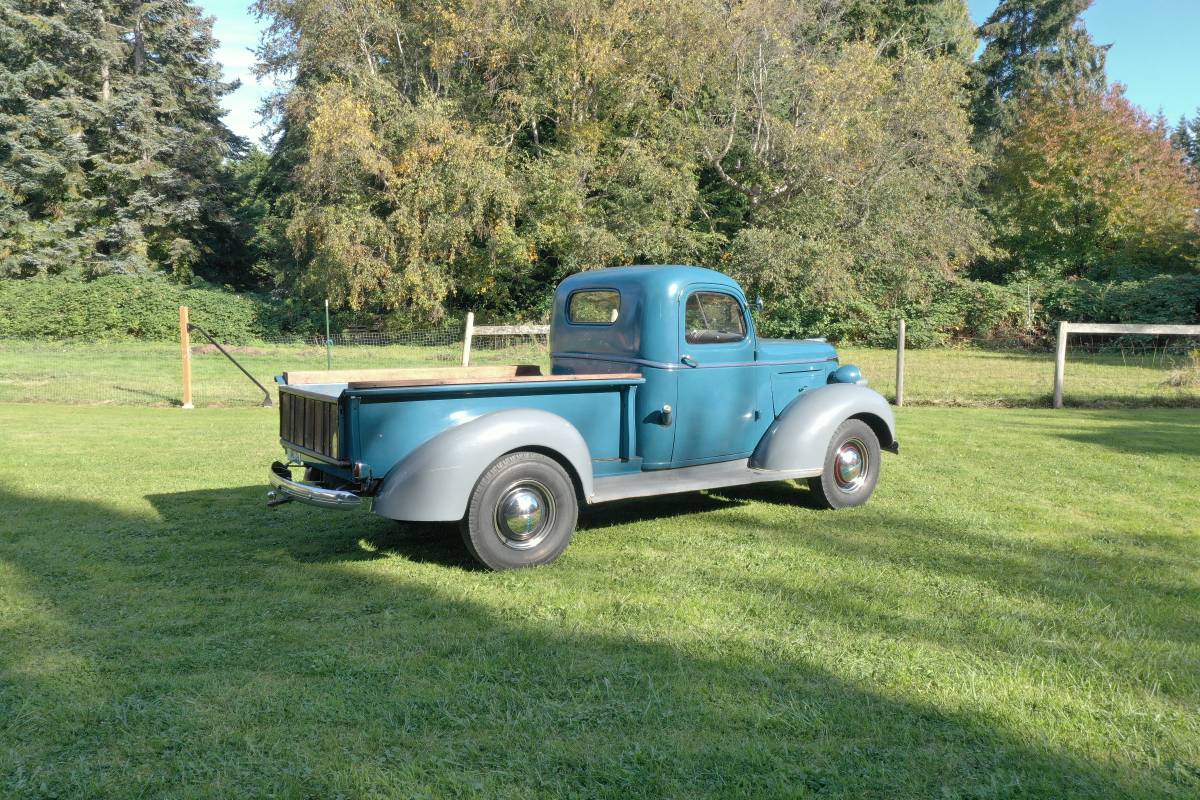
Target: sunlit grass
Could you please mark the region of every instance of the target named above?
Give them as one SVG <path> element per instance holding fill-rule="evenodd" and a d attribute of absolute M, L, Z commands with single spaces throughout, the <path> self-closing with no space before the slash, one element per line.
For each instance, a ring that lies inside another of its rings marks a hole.
<path fill-rule="evenodd" d="M 496 575 L 472 569 L 452 526 L 401 526 L 373 516 L 263 505 L 265 467 L 277 454 L 274 413 L 260 408 L 198 410 L 0 405 L 0 797 L 879 797 L 1196 797 L 1200 792 L 1200 505 L 1193 473 L 1200 455 L 1200 412 L 1194 410 L 1086 411 L 918 408 L 900 411 L 901 456 L 887 456 L 879 494 L 863 509 L 832 513 L 806 509 L 803 489 L 783 485 L 638 501 L 591 511 L 564 558 L 549 568 Z"/>

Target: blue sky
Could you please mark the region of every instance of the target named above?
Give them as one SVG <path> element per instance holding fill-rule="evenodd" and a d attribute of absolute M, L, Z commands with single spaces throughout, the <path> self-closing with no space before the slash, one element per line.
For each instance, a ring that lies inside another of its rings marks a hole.
<path fill-rule="evenodd" d="M 226 80 L 239 79 L 243 84 L 238 91 L 223 99 L 227 111 L 226 122 L 234 132 L 256 141 L 266 132 L 257 126 L 259 101 L 273 88 L 268 84 L 257 82 L 251 71 L 255 60 L 252 50 L 257 44 L 262 25 L 250 11 L 250 0 L 197 0 L 197 4 L 210 16 L 215 18 L 214 33 L 220 44 L 216 57 L 223 66 L 223 75 Z"/>
<path fill-rule="evenodd" d="M 1096 42 L 1113 44 L 1108 57 L 1108 79 L 1126 84 L 1129 98 L 1152 114 L 1162 110 L 1172 124 L 1182 115 L 1194 116 L 1200 106 L 1200 0 L 1098 0 L 1085 15 L 1086 24 Z M 227 122 L 234 131 L 257 141 L 265 132 L 257 125 L 259 101 L 272 87 L 257 82 L 250 71 L 255 59 L 251 50 L 256 45 L 261 25 L 249 11 L 249 0 L 196 0 L 208 15 L 215 17 L 215 33 L 221 45 L 216 57 L 224 66 L 226 79 L 238 78 L 244 84 L 239 91 L 225 98 Z M 968 0 L 974 22 L 981 23 L 996 6 L 996 0 Z"/>

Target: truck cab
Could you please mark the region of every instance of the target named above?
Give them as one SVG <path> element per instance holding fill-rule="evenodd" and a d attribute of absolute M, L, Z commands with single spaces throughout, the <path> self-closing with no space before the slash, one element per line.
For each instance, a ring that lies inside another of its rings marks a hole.
<path fill-rule="evenodd" d="M 747 299 L 736 281 L 716 271 L 690 266 L 635 266 L 583 272 L 564 280 L 555 293 L 550 334 L 551 368 L 546 376 L 535 366 L 391 369 L 285 374 L 280 377 L 280 441 L 287 459 L 270 467 L 271 505 L 297 500 L 338 510 L 370 506 L 377 515 L 404 521 L 459 521 L 467 548 L 484 566 L 501 569 L 549 563 L 567 546 L 581 507 L 613 500 L 708 489 L 766 481 L 808 480 L 810 500 L 825 508 L 843 508 L 866 503 L 879 480 L 882 450 L 898 451 L 893 415 L 885 399 L 867 387 L 856 366 L 840 365 L 835 349 L 824 341 L 759 339 Z M 304 468 L 304 481 L 291 477 L 294 467 Z"/>
<path fill-rule="evenodd" d="M 839 365 L 835 349 L 820 339 L 793 341 L 758 339 L 746 297 L 737 282 L 722 273 L 697 267 L 621 267 L 577 274 L 564 281 L 556 292 L 551 330 L 552 370 L 555 374 L 637 372 L 646 379 L 635 404 L 640 427 L 639 454 L 642 469 L 664 469 L 749 457 L 776 416 L 801 393 L 825 384 Z"/>

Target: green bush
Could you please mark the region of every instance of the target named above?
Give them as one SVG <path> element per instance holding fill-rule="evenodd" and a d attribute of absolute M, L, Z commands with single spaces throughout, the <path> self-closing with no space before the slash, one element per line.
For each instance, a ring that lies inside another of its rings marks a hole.
<path fill-rule="evenodd" d="M 1200 274 L 1161 274 L 1142 279 L 1115 281 L 1099 281 L 1081 279 L 1052 286 L 1047 292 L 1043 302 L 1049 321 L 1060 320 L 1082 322 L 1190 324 L 1200 323 Z"/>
<path fill-rule="evenodd" d="M 210 288 L 184 287 L 158 278 L 111 276 L 87 282 L 56 278 L 0 281 L 0 338 L 43 339 L 80 339 L 98 341 L 127 339 L 172 340 L 178 337 L 178 307 L 188 305 L 192 322 L 202 326 L 222 342 L 243 343 L 279 333 L 279 317 L 272 304 L 260 297 Z"/>
<path fill-rule="evenodd" d="M 756 323 L 765 335 L 787 337 L 824 336 L 835 342 L 888 347 L 894 345 L 898 318 L 907 320 L 907 344 L 913 347 L 939 346 L 961 339 L 1011 335 L 1029 326 L 1034 295 L 1025 285 L 1010 286 L 963 279 L 946 281 L 934 288 L 929 297 L 891 305 L 884 293 L 848 294 L 845 298 L 829 299 L 810 298 L 801 288 L 786 300 L 770 301 Z"/>

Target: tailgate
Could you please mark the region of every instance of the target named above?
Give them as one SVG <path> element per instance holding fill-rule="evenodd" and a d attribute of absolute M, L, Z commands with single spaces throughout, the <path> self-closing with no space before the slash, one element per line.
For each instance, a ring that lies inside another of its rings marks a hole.
<path fill-rule="evenodd" d="M 283 385 L 279 387 L 280 438 L 283 445 L 302 453 L 327 461 L 342 463 L 339 404 L 336 398 L 306 392 Z"/>

